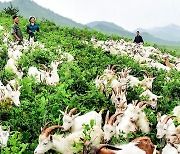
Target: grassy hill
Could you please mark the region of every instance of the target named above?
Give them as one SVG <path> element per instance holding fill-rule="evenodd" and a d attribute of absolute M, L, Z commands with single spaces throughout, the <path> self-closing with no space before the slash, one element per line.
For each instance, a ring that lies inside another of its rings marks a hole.
<path fill-rule="evenodd" d="M 108 35 L 112 35 L 112 34 L 121 36 L 126 37 L 130 37 L 128 38 L 134 39 L 135 34 L 126 30 L 119 26 L 113 23 L 101 21 L 98 21 L 92 22 L 86 25 L 81 24 L 74 21 L 70 19 L 57 14 L 50 10 L 42 7 L 36 3 L 32 0 L 12 0 L 12 2 L 4 2 L 0 2 L 0 10 L 7 7 L 12 3 L 14 7 L 18 7 L 20 11 L 20 15 L 21 15 L 25 18 L 29 18 L 29 16 L 33 15 L 37 17 L 39 21 L 40 20 L 45 19 L 50 20 L 54 22 L 58 25 L 70 27 L 73 27 L 84 28 L 88 26 L 88 28 L 100 31 Z M 178 28 L 174 26 L 175 27 L 171 27 L 159 29 L 152 31 L 148 31 L 141 29 L 143 33 L 141 33 L 145 41 L 153 43 L 160 45 L 173 46 L 180 46 L 180 42 L 178 41 L 171 41 L 174 39 L 166 40 L 168 36 L 168 38 L 173 38 L 173 36 L 177 38 L 179 33 L 179 29 Z"/>
<path fill-rule="evenodd" d="M 21 86 L 22 85 L 20 98 L 21 104 L 19 108 L 14 106 L 8 101 L 0 103 L 0 123 L 4 126 L 10 126 L 11 131 L 8 145 L 5 149 L 0 148 L 0 154 L 14 154 L 19 153 L 32 154 L 37 145 L 41 127 L 48 121 L 52 121 L 51 125 L 62 125 L 62 115 L 59 110 L 64 111 L 67 105 L 70 108 L 77 107 L 81 112 L 81 114 L 94 110 L 98 112 L 103 108 L 105 111 L 110 110 L 111 115 L 116 111 L 110 100 L 97 90 L 94 84 L 94 80 L 97 76 L 102 74 L 104 70 L 109 64 L 118 65 L 118 71 L 125 67 L 132 67 L 132 74 L 136 74 L 141 70 L 145 69 L 153 73 L 155 80 L 153 84 L 153 92 L 159 96 L 164 96 L 158 102 L 157 110 L 153 110 L 150 108 L 145 109 L 145 112 L 150 122 L 151 132 L 147 134 L 143 134 L 140 130 L 137 134 L 130 133 L 128 136 L 129 141 L 139 136 L 145 135 L 150 137 L 155 145 L 161 146 L 161 142 L 156 137 L 157 112 L 161 112 L 163 114 L 170 114 L 175 106 L 179 104 L 180 92 L 179 72 L 173 70 L 168 74 L 172 80 L 171 82 L 165 82 L 166 72 L 162 70 L 158 71 L 155 69 L 140 66 L 140 64 L 127 56 L 118 56 L 105 53 L 101 48 L 95 49 L 93 45 L 90 41 L 91 37 L 95 35 L 98 40 L 106 40 L 110 37 L 98 32 L 85 29 L 72 28 L 56 26 L 53 22 L 47 21 L 38 21 L 41 30 L 37 37 L 39 42 L 44 43 L 46 50 L 37 47 L 33 50 L 30 46 L 29 50 L 24 50 L 22 56 L 18 62 L 18 66 L 24 69 L 24 74 L 22 80 L 19 80 Z M 37 68 L 41 68 L 41 64 L 50 65 L 51 61 L 60 59 L 59 54 L 56 50 L 60 45 L 63 52 L 67 52 L 73 55 L 76 59 L 71 63 L 62 63 L 58 68 L 58 73 L 60 77 L 60 81 L 57 85 L 49 86 L 42 83 L 37 83 L 31 78 L 27 77 L 28 68 L 31 66 L 36 66 Z M 4 68 L 8 59 L 7 54 L 7 48 L 2 40 L 6 31 L 10 31 L 10 28 L 12 24 L 11 17 L 0 12 L 1 25 L 8 28 L 4 31 L 0 31 L 0 79 L 5 86 L 7 80 L 15 79 L 15 75 L 10 72 L 7 72 Z M 134 89 L 129 88 L 127 91 L 128 95 L 128 103 L 135 99 L 139 99 L 139 89 Z M 25 18 L 20 18 L 20 25 L 24 34 L 25 38 L 27 38 L 24 25 L 28 22 Z M 111 142 L 112 144 L 123 143 L 124 139 L 118 140 L 114 138 Z M 90 44 L 84 44 L 80 42 L 87 40 Z M 112 36 L 113 39 L 120 39 L 120 36 Z M 74 148 L 80 148 L 82 151 L 82 145 Z M 103 122 L 105 118 L 105 113 L 103 113 Z M 139 74 L 142 79 L 144 74 Z M 51 151 L 47 153 L 55 153 Z M 64 132 L 60 132 L 61 135 Z"/>

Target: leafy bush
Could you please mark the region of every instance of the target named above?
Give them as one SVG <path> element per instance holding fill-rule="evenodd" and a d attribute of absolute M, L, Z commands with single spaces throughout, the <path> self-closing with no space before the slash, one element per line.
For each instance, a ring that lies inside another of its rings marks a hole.
<path fill-rule="evenodd" d="M 160 141 L 156 139 L 156 126 L 157 122 L 156 118 L 157 112 L 161 112 L 163 114 L 170 114 L 175 106 L 179 104 L 180 100 L 179 99 L 180 84 L 179 80 L 180 76 L 179 72 L 172 70 L 169 74 L 171 81 L 165 81 L 166 73 L 164 70 L 158 71 L 152 68 L 142 67 L 136 62 L 133 59 L 126 56 L 117 56 L 106 53 L 100 48 L 95 49 L 90 41 L 91 37 L 95 35 L 98 40 L 106 40 L 110 37 L 96 31 L 91 31 L 87 29 L 81 29 L 64 27 L 60 27 L 49 21 L 45 20 L 38 23 L 41 29 L 38 35 L 38 41 L 44 43 L 47 50 L 43 50 L 37 47 L 34 51 L 31 47 L 28 51 L 23 51 L 23 54 L 18 63 L 19 68 L 25 68 L 23 78 L 20 82 L 20 85 L 22 85 L 20 99 L 21 103 L 21 107 L 17 108 L 9 102 L 1 103 L 0 106 L 0 123 L 6 126 L 10 126 L 12 133 L 7 148 L 1 149 L 1 153 L 32 153 L 37 146 L 40 129 L 47 121 L 52 121 L 52 124 L 62 124 L 62 115 L 60 114 L 60 110 L 65 110 L 66 106 L 70 108 L 76 107 L 80 109 L 83 114 L 92 110 L 100 111 L 101 109 L 110 110 L 111 114 L 115 112 L 115 109 L 110 100 L 97 90 L 94 84 L 94 80 L 97 75 L 101 75 L 108 64 L 115 64 L 119 65 L 118 70 L 119 71 L 124 67 L 131 67 L 133 75 L 137 74 L 140 70 L 145 69 L 153 73 L 156 78 L 153 84 L 153 93 L 164 97 L 158 101 L 158 107 L 156 111 L 149 108 L 145 110 L 146 114 L 148 117 L 152 130 L 147 136 L 151 136 L 152 142 L 159 145 Z M 48 86 L 42 83 L 36 83 L 34 79 L 27 77 L 28 68 L 31 66 L 35 66 L 42 69 L 40 64 L 46 64 L 48 67 L 53 59 L 59 59 L 59 53 L 55 52 L 58 46 L 61 46 L 62 52 L 68 52 L 74 56 L 75 60 L 71 63 L 63 62 L 58 68 L 58 73 L 60 77 L 60 82 L 55 86 Z M 6 83 L 5 79 L 12 80 L 15 76 L 11 72 L 3 70 L 8 59 L 7 54 L 7 49 L 1 40 L 0 42 L 0 79 L 5 85 Z M 142 88 L 133 89 L 129 87 L 127 91 L 128 95 L 128 103 L 135 99 L 140 99 L 138 95 L 142 92 Z M 11 24 L 12 24 L 10 16 L 0 12 L 1 22 L 2 27 L 8 27 L 6 30 L 10 31 Z M 26 28 L 27 21 L 21 17 L 20 22 L 21 28 L 25 37 L 27 37 Z M 120 139 L 113 139 L 111 143 L 122 143 L 126 142 L 121 135 Z M 131 140 L 138 136 L 143 135 L 141 131 L 136 134 L 129 134 L 129 140 Z M 81 40 L 87 40 L 90 44 L 82 44 Z M 121 38 L 116 36 L 110 36 L 115 40 Z M 138 78 L 143 79 L 143 74 L 138 74 Z M 80 144 L 78 150 L 83 146 Z M 105 118 L 105 112 L 102 117 Z M 1 32 L 0 31 L 0 36 L 3 36 Z"/>
<path fill-rule="evenodd" d="M 9 7 L 8 5 L 8 7 L 3 9 L 3 11 L 4 13 L 12 16 L 17 15 L 18 15 L 19 9 L 18 8 L 13 6 L 11 2 Z"/>

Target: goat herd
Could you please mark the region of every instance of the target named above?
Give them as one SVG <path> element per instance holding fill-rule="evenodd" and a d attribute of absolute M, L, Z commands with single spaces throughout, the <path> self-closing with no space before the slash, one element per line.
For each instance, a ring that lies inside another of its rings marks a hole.
<path fill-rule="evenodd" d="M 127 144 L 114 146 L 101 143 L 108 142 L 114 136 L 118 138 L 120 134 L 127 138 L 129 132 L 136 132 L 140 130 L 144 133 L 148 133 L 151 131 L 150 124 L 143 109 L 149 106 L 154 110 L 157 106 L 157 102 L 162 96 L 157 96 L 151 92 L 154 78 L 150 73 L 145 70 L 141 71 L 145 73 L 144 79 L 142 81 L 130 74 L 132 68 L 125 68 L 118 72 L 116 70 L 116 66 L 109 65 L 104 71 L 102 75 L 97 76 L 94 82 L 98 89 L 107 96 L 111 97 L 112 104 L 115 106 L 116 112 L 111 115 L 108 110 L 106 114 L 104 126 L 102 127 L 103 120 L 102 116 L 103 110 L 98 113 L 94 110 L 83 115 L 79 113 L 74 115 L 77 109 L 78 108 L 73 108 L 68 113 L 68 106 L 65 111 L 66 112 L 60 111 L 63 115 L 63 126 L 52 126 L 48 127 L 49 122 L 41 129 L 41 133 L 39 137 L 39 143 L 34 152 L 36 154 L 44 153 L 51 149 L 64 154 L 64 153 L 71 154 L 76 153 L 76 150 L 72 148 L 72 145 L 82 140 L 83 136 L 84 124 L 90 124 L 91 120 L 95 122 L 93 129 L 90 133 L 90 141 L 83 141 L 84 145 L 83 154 L 131 154 L 153 154 L 157 153 L 156 146 L 151 141 L 150 137 L 139 137 Z M 150 67 L 154 67 L 168 71 L 171 69 L 175 69 L 180 70 L 179 59 L 170 55 L 163 55 L 159 50 L 152 47 L 145 47 L 141 44 L 139 45 L 122 40 L 115 41 L 111 40 L 103 41 L 99 41 L 92 37 L 91 41 L 94 45 L 95 48 L 102 47 L 105 51 L 114 54 L 119 54 L 128 55 L 141 63 L 141 65 L 147 65 Z M 174 115 L 162 115 L 158 112 L 157 121 L 157 133 L 156 137 L 159 139 L 165 137 L 167 144 L 162 150 L 162 154 L 178 154 L 180 151 L 180 127 L 175 127 L 172 118 L 175 117 L 180 123 L 180 106 L 176 106 L 173 111 Z M 38 69 L 34 66 L 29 67 L 28 72 L 28 76 L 32 76 L 37 82 L 43 82 L 48 85 L 56 85 L 59 81 L 58 69 L 57 68 L 65 59 L 69 62 L 73 61 L 73 56 L 68 53 L 61 53 L 60 47 L 56 50 L 61 54 L 58 61 L 52 61 L 49 68 L 42 64 L 43 70 Z M 24 41 L 24 45 L 18 45 L 8 40 L 8 33 L 5 33 L 3 42 L 8 47 L 8 60 L 5 69 L 10 69 L 20 80 L 23 76 L 23 68 L 19 69 L 17 60 L 21 58 L 23 50 L 27 50 L 30 46 L 32 51 L 38 46 L 44 50 L 47 50 L 42 43 L 32 41 Z M 21 85 L 20 87 L 16 79 L 7 82 L 5 87 L 0 80 L 0 101 L 2 102 L 9 99 L 18 107 L 20 106 L 20 102 L 19 98 Z M 129 104 L 127 102 L 127 88 L 130 87 L 134 88 L 140 85 L 144 90 L 140 96 L 148 99 L 140 102 L 136 100 Z M 9 136 L 9 129 L 5 131 L 1 125 L 0 127 L 0 146 L 6 148 Z M 63 131 L 71 130 L 70 134 L 66 136 L 57 134 L 51 135 L 52 131 L 59 128 Z M 165 65 L 162 64 L 153 59 L 149 58 L 151 54 L 157 58 L 163 59 Z M 174 60 L 174 64 L 169 62 L 168 57 Z M 82 42 L 88 44 L 88 41 Z"/>

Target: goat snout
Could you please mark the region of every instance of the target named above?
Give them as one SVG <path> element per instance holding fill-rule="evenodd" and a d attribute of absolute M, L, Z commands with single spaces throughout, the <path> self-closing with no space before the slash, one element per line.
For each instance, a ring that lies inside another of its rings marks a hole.
<path fill-rule="evenodd" d="M 135 122 L 135 120 L 132 116 L 130 119 L 131 122 Z"/>
<path fill-rule="evenodd" d="M 157 133 L 156 138 L 160 138 L 160 134 L 159 136 Z"/>

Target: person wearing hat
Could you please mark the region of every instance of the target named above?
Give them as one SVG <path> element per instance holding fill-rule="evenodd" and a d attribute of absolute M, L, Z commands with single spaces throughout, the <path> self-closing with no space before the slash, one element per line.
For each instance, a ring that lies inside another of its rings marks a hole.
<path fill-rule="evenodd" d="M 21 44 L 23 40 L 23 36 L 21 30 L 19 26 L 19 19 L 17 15 L 16 15 L 12 17 L 14 18 L 13 19 L 14 23 L 11 29 L 11 33 L 14 37 L 16 41 L 17 40 L 18 41 L 18 45 L 20 45 Z"/>
<path fill-rule="evenodd" d="M 39 28 L 38 24 L 35 23 L 35 20 L 36 18 L 32 16 L 30 16 L 29 19 L 30 24 L 27 25 L 27 32 L 29 35 L 28 41 L 29 40 L 30 42 L 30 38 L 34 38 L 35 37 L 34 33 L 35 31 L 39 32 Z"/>
<path fill-rule="evenodd" d="M 138 30 L 136 33 L 136 36 L 134 40 L 134 43 L 144 43 L 143 38 L 142 40 L 142 36 L 140 36 L 140 32 Z"/>

